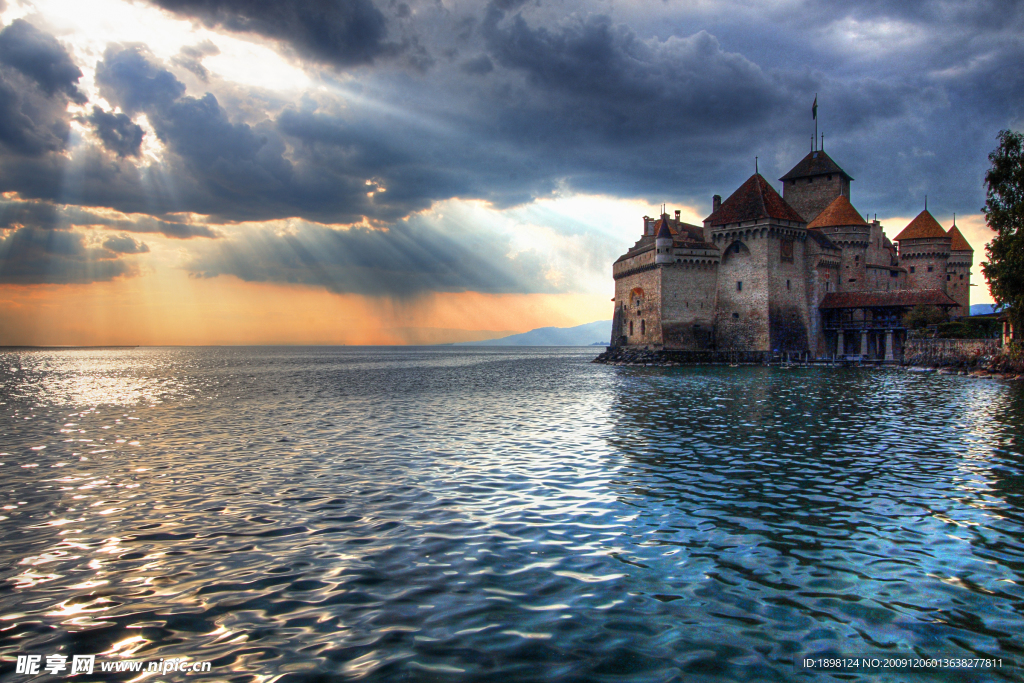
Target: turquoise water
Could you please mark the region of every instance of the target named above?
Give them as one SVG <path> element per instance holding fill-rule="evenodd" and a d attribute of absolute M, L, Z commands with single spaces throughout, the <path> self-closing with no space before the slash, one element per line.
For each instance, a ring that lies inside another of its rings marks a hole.
<path fill-rule="evenodd" d="M 1024 386 L 996 381 L 852 369 L 706 368 L 622 368 L 590 364 L 594 349 L 408 348 L 177 348 L 0 353 L 0 680 L 37 680 L 14 671 L 17 655 L 96 654 L 99 661 L 187 658 L 212 665 L 208 674 L 171 673 L 148 680 L 311 681 L 549 681 L 1024 680 Z M 825 671 L 803 667 L 804 658 L 994 658 L 998 668 Z M 98 673 L 75 680 L 116 680 Z"/>

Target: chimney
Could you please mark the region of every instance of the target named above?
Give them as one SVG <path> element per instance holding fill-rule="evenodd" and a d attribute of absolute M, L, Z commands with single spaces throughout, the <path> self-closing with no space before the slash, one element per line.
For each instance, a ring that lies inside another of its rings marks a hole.
<path fill-rule="evenodd" d="M 645 215 L 643 218 L 644 223 L 644 227 L 643 234 L 646 235 L 650 234 L 651 230 L 650 231 L 651 224 L 650 217 Z"/>
<path fill-rule="evenodd" d="M 675 219 L 678 223 L 679 222 L 681 218 L 681 210 L 675 210 Z"/>
<path fill-rule="evenodd" d="M 713 213 L 718 211 L 721 206 L 721 196 L 717 194 L 713 196 Z"/>

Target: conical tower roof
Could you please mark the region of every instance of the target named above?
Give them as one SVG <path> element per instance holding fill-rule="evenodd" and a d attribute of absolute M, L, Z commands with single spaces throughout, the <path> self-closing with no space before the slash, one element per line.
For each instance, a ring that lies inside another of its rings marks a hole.
<path fill-rule="evenodd" d="M 666 239 L 664 238 L 672 239 L 673 234 L 669 226 L 669 217 L 664 213 L 661 218 L 655 226 L 657 228 L 656 235 L 656 239 Z"/>
<path fill-rule="evenodd" d="M 973 252 L 973 249 L 967 241 L 954 223 L 954 224 L 947 233 L 951 238 L 951 250 L 958 251 L 969 251 Z"/>
<path fill-rule="evenodd" d="M 813 150 L 786 174 L 779 179 L 783 181 L 793 179 L 838 173 L 844 176 L 849 180 L 854 180 L 822 150 Z"/>
<path fill-rule="evenodd" d="M 867 225 L 867 223 L 852 205 L 846 196 L 840 195 L 833 200 L 808 226 L 808 228 L 818 228 L 840 226 Z"/>
<path fill-rule="evenodd" d="M 925 209 L 907 225 L 901 233 L 894 238 L 895 242 L 916 239 L 926 239 L 947 237 L 947 233 L 930 213 Z"/>
<path fill-rule="evenodd" d="M 806 221 L 782 198 L 760 174 L 754 174 L 723 202 L 719 209 L 705 219 L 711 226 L 767 218 L 800 222 Z"/>

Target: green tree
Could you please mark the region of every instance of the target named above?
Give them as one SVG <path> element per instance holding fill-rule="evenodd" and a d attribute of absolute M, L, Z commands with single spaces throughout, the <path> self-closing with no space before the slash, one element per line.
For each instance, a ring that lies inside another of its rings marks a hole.
<path fill-rule="evenodd" d="M 986 205 L 982 210 L 986 215 L 988 226 L 997 233 L 986 249 L 988 261 L 980 265 L 995 302 L 1005 307 L 1016 330 L 1024 330 L 1024 225 L 1024 134 L 1004 129 L 998 134 L 999 146 L 988 156 L 992 165 L 986 175 L 987 194 Z"/>

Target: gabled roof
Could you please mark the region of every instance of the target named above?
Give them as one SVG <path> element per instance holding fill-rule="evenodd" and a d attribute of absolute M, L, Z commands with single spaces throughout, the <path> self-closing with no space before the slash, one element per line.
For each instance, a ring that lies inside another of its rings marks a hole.
<path fill-rule="evenodd" d="M 951 250 L 956 251 L 973 251 L 972 247 L 966 240 L 955 224 L 954 224 L 947 233 L 952 238 L 951 245 Z"/>
<path fill-rule="evenodd" d="M 864 226 L 868 224 L 852 205 L 846 196 L 839 195 L 808 225 L 808 228 L 815 228 L 841 226 Z"/>
<path fill-rule="evenodd" d="M 864 292 L 833 292 L 826 294 L 819 306 L 821 310 L 836 309 L 885 307 L 912 307 L 916 305 L 932 305 L 950 307 L 959 305 L 941 290 L 935 289 L 921 290 L 872 291 Z"/>
<path fill-rule="evenodd" d="M 893 239 L 898 242 L 905 240 L 938 238 L 947 237 L 947 233 L 930 213 L 925 209 L 907 225 L 902 232 Z"/>
<path fill-rule="evenodd" d="M 769 218 L 805 223 L 804 219 L 791 207 L 782 198 L 760 174 L 754 174 L 723 202 L 719 209 L 706 218 L 705 222 L 716 225 Z"/>
<path fill-rule="evenodd" d="M 850 180 L 854 180 L 842 169 L 822 150 L 813 150 L 786 174 L 779 179 L 783 181 L 800 178 L 838 173 Z"/>

